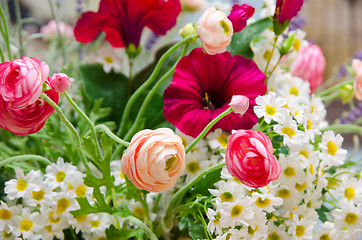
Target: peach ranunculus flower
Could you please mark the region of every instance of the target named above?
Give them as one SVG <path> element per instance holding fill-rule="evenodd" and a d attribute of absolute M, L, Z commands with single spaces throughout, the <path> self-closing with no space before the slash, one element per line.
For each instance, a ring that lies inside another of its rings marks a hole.
<path fill-rule="evenodd" d="M 226 47 L 230 44 L 233 33 L 233 26 L 231 21 L 227 18 L 226 14 L 222 12 L 217 10 L 213 7 L 212 7 L 205 10 L 201 17 L 198 21 L 197 27 L 197 31 L 202 42 L 202 46 L 204 51 L 209 54 L 212 55 L 219 53 L 222 53 L 226 51 Z"/>
<path fill-rule="evenodd" d="M 15 59 L 10 62 L 5 62 L 0 64 L 0 94 L 5 102 L 7 102 L 8 107 L 14 110 L 22 109 L 36 102 L 40 96 L 42 92 L 42 86 L 48 77 L 49 73 L 49 66 L 44 62 L 40 62 L 38 59 L 24 56 L 22 59 Z"/>
<path fill-rule="evenodd" d="M 249 187 L 258 188 L 265 186 L 271 181 L 278 179 L 281 171 L 280 163 L 278 161 L 273 155 L 273 147 L 270 139 L 262 132 L 250 130 L 237 130 L 230 136 L 225 156 L 225 160 L 227 168 L 231 175 L 239 179 L 244 184 Z"/>
<path fill-rule="evenodd" d="M 185 164 L 185 151 L 182 143 L 182 139 L 174 133 L 171 129 L 165 128 L 159 128 L 161 129 L 152 130 L 146 129 L 139 132 L 133 137 L 128 148 L 122 158 L 121 165 L 122 171 L 133 184 L 139 189 L 143 189 L 152 192 L 162 192 L 171 189 L 180 175 L 184 172 Z"/>
<path fill-rule="evenodd" d="M 353 59 L 352 62 L 352 67 L 354 71 L 355 75 L 354 88 L 354 93 L 356 97 L 359 101 L 362 101 L 362 61 L 358 59 Z"/>

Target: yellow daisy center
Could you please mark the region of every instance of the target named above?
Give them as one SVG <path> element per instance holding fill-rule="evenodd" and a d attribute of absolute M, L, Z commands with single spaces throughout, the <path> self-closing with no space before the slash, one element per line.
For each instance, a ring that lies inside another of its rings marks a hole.
<path fill-rule="evenodd" d="M 233 201 L 233 195 L 229 192 L 224 192 L 220 197 L 222 201 L 226 202 L 230 202 Z"/>
<path fill-rule="evenodd" d="M 292 138 L 295 134 L 294 130 L 292 128 L 288 127 L 283 127 L 281 131 L 282 133 L 286 135 L 290 138 Z"/>
<path fill-rule="evenodd" d="M 352 225 L 356 223 L 358 219 L 358 215 L 357 215 L 354 213 L 347 213 L 345 218 L 344 220 L 348 225 Z"/>
<path fill-rule="evenodd" d="M 194 173 L 198 172 L 200 170 L 200 166 L 198 162 L 189 162 L 186 167 L 188 172 L 193 174 Z"/>
<path fill-rule="evenodd" d="M 59 182 L 63 182 L 65 177 L 66 177 L 66 175 L 63 171 L 59 171 L 56 175 L 56 181 Z"/>
<path fill-rule="evenodd" d="M 231 210 L 231 217 L 237 217 L 242 213 L 243 209 L 244 208 L 240 205 L 238 204 L 234 206 Z"/>
<path fill-rule="evenodd" d="M 1 209 L 0 212 L 0 219 L 3 220 L 7 220 L 11 219 L 12 215 L 11 211 L 10 211 L 6 209 Z"/>
<path fill-rule="evenodd" d="M 333 141 L 329 141 L 327 144 L 327 153 L 333 156 L 337 151 L 337 147 Z"/>
<path fill-rule="evenodd" d="M 276 108 L 272 106 L 266 105 L 265 107 L 265 111 L 268 115 L 273 116 L 276 112 Z"/>
<path fill-rule="evenodd" d="M 28 219 L 25 219 L 21 221 L 20 224 L 20 231 L 25 232 L 29 231 L 33 226 L 33 222 Z"/>
<path fill-rule="evenodd" d="M 354 198 L 355 194 L 355 190 L 351 187 L 349 187 L 345 189 L 345 192 L 344 196 L 348 199 L 350 200 Z"/>
<path fill-rule="evenodd" d="M 24 191 L 27 187 L 27 182 L 25 180 L 21 179 L 19 180 L 18 181 L 16 187 L 17 190 L 20 191 Z"/>

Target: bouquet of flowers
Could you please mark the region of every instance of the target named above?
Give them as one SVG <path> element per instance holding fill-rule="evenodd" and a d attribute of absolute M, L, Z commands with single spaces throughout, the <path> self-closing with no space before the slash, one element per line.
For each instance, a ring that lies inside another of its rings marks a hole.
<path fill-rule="evenodd" d="M 305 40 L 305 33 L 295 24 L 304 0 L 267 0 L 258 7 L 245 4 L 207 3 L 195 0 L 101 0 L 97 11 L 82 11 L 84 2 L 77 1 L 78 17 L 74 28 L 59 20 L 63 2 L 48 0 L 54 19 L 41 28 L 41 33 L 29 34 L 22 28 L 29 19 L 22 18 L 18 0 L 15 0 L 16 25 L 12 28 L 8 6 L 1 4 L 0 77 L 0 158 L 1 176 L 0 239 L 214 239 L 226 240 L 243 239 L 357 239 L 362 231 L 362 172 L 358 172 L 360 162 L 352 160 L 359 148 L 357 137 L 354 150 L 348 152 L 342 146 L 344 133 L 361 134 L 362 96 L 362 62 L 358 58 L 346 63 L 344 76 L 328 81 L 322 81 L 326 62 L 319 47 Z M 352 108 L 331 125 L 327 120 L 326 105 L 340 99 Z M 42 61 L 26 53 L 37 38 L 42 44 L 48 60 Z M 198 13 L 202 16 L 197 21 L 184 24 L 180 18 Z M 181 37 L 176 38 L 175 29 Z"/>

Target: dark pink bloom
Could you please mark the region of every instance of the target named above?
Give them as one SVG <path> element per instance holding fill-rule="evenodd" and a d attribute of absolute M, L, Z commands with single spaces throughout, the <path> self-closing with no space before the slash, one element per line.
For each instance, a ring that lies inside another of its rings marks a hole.
<path fill-rule="evenodd" d="M 231 135 L 229 139 L 225 156 L 225 160 L 227 168 L 231 175 L 239 179 L 244 185 L 254 188 L 259 188 L 267 185 L 271 181 L 278 179 L 281 169 L 279 162 L 273 155 L 273 147 L 270 139 L 262 132 L 249 130 L 238 130 Z"/>
<path fill-rule="evenodd" d="M 44 101 L 40 99 L 28 106 L 19 110 L 14 110 L 10 108 L 8 103 L 0 96 L 0 127 L 6 129 L 15 134 L 20 135 L 25 135 L 35 133 L 39 131 L 44 125 L 46 121 L 54 111 L 54 108 Z M 52 89 L 44 92 L 57 104 L 59 100 L 59 94 Z M 50 77 L 47 81 L 48 85 L 49 83 Z"/>
<path fill-rule="evenodd" d="M 71 83 L 69 77 L 65 74 L 61 73 L 57 73 L 56 75 L 55 73 L 50 81 L 50 85 L 55 91 L 59 93 L 63 93 L 69 89 L 71 85 Z"/>
<path fill-rule="evenodd" d="M 254 14 L 255 10 L 256 9 L 247 4 L 244 4 L 240 5 L 234 4 L 232 8 L 232 10 L 228 18 L 232 23 L 234 32 L 238 32 L 242 30 L 246 25 L 247 24 L 247 20 Z"/>
<path fill-rule="evenodd" d="M 304 2 L 304 0 L 277 0 L 274 18 L 277 18 L 279 23 L 282 24 L 286 21 L 290 21 L 293 17 L 297 15 L 297 14 L 300 10 Z"/>
<path fill-rule="evenodd" d="M 262 95 L 266 92 L 265 75 L 261 72 L 253 61 L 237 55 L 233 56 L 228 52 L 214 55 L 204 54 L 201 48 L 195 48 L 189 55 L 182 58 L 177 66 L 171 83 L 166 89 L 164 93 L 164 112 L 165 118 L 182 132 L 186 134 L 194 137 L 198 136 L 210 121 L 228 108 L 233 95 L 243 95 L 249 98 L 249 107 L 243 116 L 234 112 L 221 119 L 211 130 L 221 128 L 230 132 L 235 129 L 249 129 L 257 122 L 257 118 L 253 111 L 256 96 Z"/>
<path fill-rule="evenodd" d="M 76 40 L 85 43 L 93 41 L 102 30 L 106 35 L 106 40 L 114 47 L 128 47 L 128 45 L 132 43 L 137 48 L 139 45 L 142 31 L 144 27 L 150 28 L 154 33 L 163 35 L 176 24 L 176 19 L 181 10 L 181 8 L 179 0 L 170 0 L 166 1 L 162 0 L 101 0 L 98 12 L 89 11 L 82 14 L 81 18 L 78 20 L 74 29 L 74 33 Z"/>

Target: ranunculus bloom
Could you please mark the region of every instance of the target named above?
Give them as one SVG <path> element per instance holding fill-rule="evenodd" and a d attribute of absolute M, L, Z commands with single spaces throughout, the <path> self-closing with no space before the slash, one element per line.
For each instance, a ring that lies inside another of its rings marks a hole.
<path fill-rule="evenodd" d="M 70 88 L 71 85 L 69 77 L 65 74 L 61 73 L 57 73 L 56 75 L 55 73 L 50 81 L 50 86 L 57 92 L 62 93 L 66 91 Z"/>
<path fill-rule="evenodd" d="M 198 21 L 197 27 L 197 31 L 202 43 L 202 46 L 205 52 L 211 55 L 217 54 L 218 53 L 222 53 L 226 51 L 226 47 L 230 44 L 233 33 L 233 27 L 231 21 L 227 18 L 226 14 L 222 12 L 217 10 L 213 6 L 204 11 L 201 17 Z"/>
<path fill-rule="evenodd" d="M 306 48 L 302 48 L 299 53 L 297 57 L 293 62 L 291 66 L 290 71 L 293 76 L 299 77 L 309 82 L 311 91 L 312 92 L 319 86 L 323 83 L 323 76 L 325 69 L 326 65 L 326 61 L 323 55 L 321 48 L 317 45 L 309 44 Z"/>
<path fill-rule="evenodd" d="M 246 96 L 240 95 L 234 95 L 231 100 L 230 104 L 229 104 L 230 106 L 233 110 L 235 112 L 242 115 L 248 110 L 249 106 L 249 100 Z"/>
<path fill-rule="evenodd" d="M 212 120 L 228 108 L 233 95 L 243 95 L 249 98 L 249 108 L 243 116 L 234 112 L 227 115 L 214 125 L 211 131 L 215 129 L 220 128 L 230 132 L 235 129 L 249 129 L 256 123 L 258 119 L 253 111 L 256 96 L 262 95 L 266 92 L 265 75 L 261 72 L 253 61 L 237 55 L 233 56 L 228 52 L 222 54 L 210 55 L 204 54 L 201 48 L 196 48 L 187 56 L 183 57 L 177 65 L 171 84 L 167 87 L 164 93 L 164 114 L 165 118 L 182 132 L 193 137 L 197 137 L 207 125 Z"/>
<path fill-rule="evenodd" d="M 41 27 L 40 32 L 44 35 L 46 39 L 50 39 L 57 36 L 58 35 L 57 24 L 55 20 L 54 19 L 47 22 L 49 23 Z M 72 38 L 73 36 L 73 28 L 65 23 L 63 22 L 59 22 L 59 28 L 60 34 L 68 39 Z"/>
<path fill-rule="evenodd" d="M 42 86 L 45 81 L 48 77 L 49 73 L 49 66 L 44 62 L 40 62 L 38 59 L 24 56 L 22 59 L 15 59 L 10 62 L 5 62 L 0 64 L 0 94 L 2 97 L 2 101 L 6 101 L 9 108 L 16 110 L 24 108 L 36 102 L 40 95 L 42 91 Z"/>
<path fill-rule="evenodd" d="M 156 130 L 151 130 L 147 129 L 139 132 L 133 137 L 128 148 L 122 158 L 121 165 L 122 171 L 133 184 L 139 189 L 143 189 L 152 192 L 162 192 L 171 189 L 174 185 L 179 176 L 183 173 L 185 166 L 185 151 L 182 143 L 182 139 L 174 133 L 171 129 L 165 128 L 161 128 Z"/>
<path fill-rule="evenodd" d="M 247 24 L 247 20 L 254 14 L 255 10 L 256 9 L 247 4 L 244 4 L 240 5 L 234 4 L 232 8 L 232 10 L 228 18 L 232 23 L 234 32 L 238 32 L 242 30 L 246 25 Z"/>
<path fill-rule="evenodd" d="M 226 151 L 225 160 L 227 168 L 231 175 L 239 179 L 244 185 L 254 188 L 259 188 L 267 185 L 271 181 L 278 179 L 281 169 L 279 162 L 273 155 L 273 147 L 270 139 L 262 132 L 249 130 L 238 130 L 230 136 Z"/>
<path fill-rule="evenodd" d="M 297 15 L 297 14 L 300 10 L 304 2 L 304 0 L 277 0 L 274 18 L 277 18 L 279 23 L 282 24 L 286 21 L 290 21 L 293 17 Z"/>
<path fill-rule="evenodd" d="M 37 101 L 30 105 L 26 107 L 19 110 L 14 110 L 10 108 L 7 102 L 3 100 L 0 95 L 0 127 L 6 129 L 15 134 L 20 135 L 25 135 L 35 133 L 39 131 L 44 125 L 46 121 L 54 111 L 54 108 L 42 99 L 38 99 Z M 58 93 L 52 89 L 44 92 L 56 103 L 58 103 L 59 99 Z"/>
<path fill-rule="evenodd" d="M 155 34 L 165 35 L 167 31 L 171 29 L 176 23 L 176 19 L 181 10 L 181 6 L 179 0 L 170 0 L 166 1 L 162 0 L 101 0 L 98 12 L 89 11 L 82 14 L 81 18 L 78 20 L 74 29 L 74 33 L 76 40 L 85 43 L 93 41 L 101 31 L 105 32 L 107 41 L 114 47 L 128 47 L 131 43 L 137 48 L 138 48 L 143 28 L 146 27 L 150 28 Z"/>
<path fill-rule="evenodd" d="M 362 61 L 358 59 L 353 59 L 352 62 L 352 67 L 356 76 L 355 75 L 354 88 L 354 93 L 356 97 L 359 101 L 362 101 Z"/>

